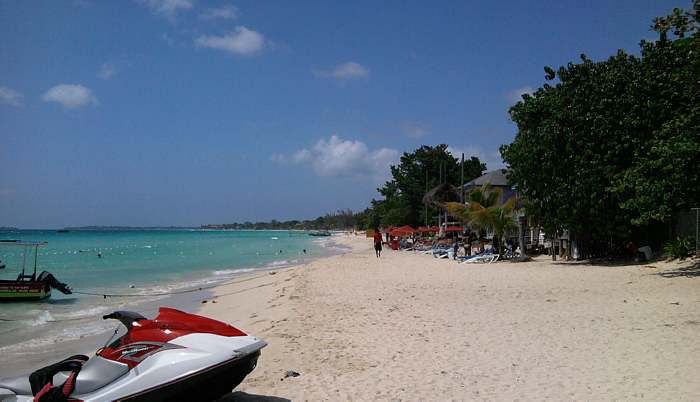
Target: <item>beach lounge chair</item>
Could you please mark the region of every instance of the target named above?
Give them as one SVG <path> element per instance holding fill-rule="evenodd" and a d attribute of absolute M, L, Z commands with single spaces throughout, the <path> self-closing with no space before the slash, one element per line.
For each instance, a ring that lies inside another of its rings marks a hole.
<path fill-rule="evenodd" d="M 472 255 L 466 256 L 461 256 L 457 257 L 457 260 L 460 262 L 464 262 L 471 259 L 478 257 L 481 257 L 488 253 L 490 253 L 491 250 L 490 249 Z"/>
<path fill-rule="evenodd" d="M 493 249 L 488 249 L 481 253 L 466 257 L 461 258 L 460 262 L 465 263 L 491 263 L 496 261 L 500 258 L 498 254 L 493 254 Z"/>
<path fill-rule="evenodd" d="M 432 255 L 437 258 L 447 258 L 447 256 L 448 252 L 453 248 L 449 247 L 439 246 L 440 247 L 433 248 L 432 251 Z"/>

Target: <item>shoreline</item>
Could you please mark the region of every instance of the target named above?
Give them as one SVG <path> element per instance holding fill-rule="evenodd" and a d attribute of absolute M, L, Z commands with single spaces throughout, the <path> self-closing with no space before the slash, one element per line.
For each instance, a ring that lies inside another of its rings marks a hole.
<path fill-rule="evenodd" d="M 232 268 L 230 274 L 217 276 L 216 272 L 229 270 L 214 270 L 209 275 L 198 278 L 196 285 L 187 285 L 175 287 L 170 295 L 158 296 L 150 300 L 138 300 L 131 303 L 125 298 L 126 307 L 121 308 L 116 305 L 110 310 L 124 309 L 136 311 L 147 317 L 155 317 L 159 306 L 167 306 L 197 314 L 202 304 L 214 296 L 215 289 L 223 286 L 246 282 L 254 278 L 267 276 L 269 272 L 296 268 L 317 260 L 327 258 L 345 252 L 342 246 L 335 243 L 332 238 L 320 240 L 316 239 L 312 240 L 323 254 L 317 256 L 310 256 L 277 260 L 257 266 L 251 267 Z M 102 328 L 89 330 L 86 334 L 77 336 L 64 335 L 60 332 L 49 338 L 39 338 L 40 344 L 36 344 L 37 340 L 27 340 L 6 345 L 0 347 L 0 378 L 13 376 L 27 373 L 60 360 L 70 355 L 77 354 L 93 355 L 98 348 L 102 347 L 118 324 L 102 325 L 101 313 L 95 316 L 87 316 L 79 318 L 82 326 L 96 326 Z M 41 304 L 34 304 L 31 308 L 41 308 Z M 287 261 L 283 264 L 276 264 L 280 261 Z M 69 322 L 71 319 L 58 322 Z M 145 293 L 144 298 L 149 296 Z"/>

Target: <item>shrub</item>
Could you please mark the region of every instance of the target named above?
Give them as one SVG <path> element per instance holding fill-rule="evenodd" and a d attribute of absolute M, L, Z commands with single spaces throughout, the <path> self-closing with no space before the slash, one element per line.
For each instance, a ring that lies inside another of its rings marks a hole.
<path fill-rule="evenodd" d="M 690 239 L 686 238 L 684 239 L 678 238 L 668 243 L 664 247 L 664 252 L 672 259 L 678 259 L 683 260 L 692 254 L 693 248 Z"/>

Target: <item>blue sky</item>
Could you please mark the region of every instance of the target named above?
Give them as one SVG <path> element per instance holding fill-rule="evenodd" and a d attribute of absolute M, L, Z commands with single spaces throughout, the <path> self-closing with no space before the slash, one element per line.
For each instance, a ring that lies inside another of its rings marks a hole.
<path fill-rule="evenodd" d="M 689 7 L 690 1 L 641 0 L 492 2 L 488 1 L 433 2 L 393 1 L 206 1 L 200 0 L 80 1 L 0 1 L 0 195 L 0 225 L 37 228 L 73 225 L 184 225 L 251 220 L 310 218 L 341 208 L 364 209 L 400 154 L 424 144 L 446 143 L 455 151 L 480 156 L 492 168 L 499 166 L 498 145 L 510 142 L 516 130 L 506 112 L 520 93 L 543 85 L 543 65 L 558 66 L 577 59 L 581 52 L 598 61 L 621 48 L 636 54 L 640 38 L 654 39 L 648 28 L 654 16 L 667 14 L 674 6 Z"/>

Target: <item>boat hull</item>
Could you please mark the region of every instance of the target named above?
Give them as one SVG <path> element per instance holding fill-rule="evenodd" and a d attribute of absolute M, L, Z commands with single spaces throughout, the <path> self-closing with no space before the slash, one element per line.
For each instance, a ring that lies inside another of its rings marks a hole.
<path fill-rule="evenodd" d="M 0 302 L 11 301 L 28 301 L 41 300 L 50 297 L 52 289 L 43 282 L 18 281 L 0 280 Z"/>

